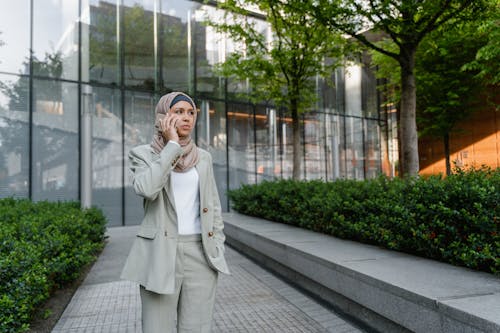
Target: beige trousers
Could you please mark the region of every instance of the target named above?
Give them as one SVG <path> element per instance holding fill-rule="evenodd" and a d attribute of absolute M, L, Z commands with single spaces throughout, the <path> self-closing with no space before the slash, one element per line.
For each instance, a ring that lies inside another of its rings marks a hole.
<path fill-rule="evenodd" d="M 207 333 L 211 331 L 216 288 L 218 273 L 209 267 L 202 246 L 200 235 L 179 235 L 176 258 L 175 289 L 174 294 L 158 294 L 147 290 L 141 285 L 140 292 L 142 307 L 142 327 L 143 333 L 174 333 L 177 326 L 177 333 L 193 332 L 200 333 Z"/>

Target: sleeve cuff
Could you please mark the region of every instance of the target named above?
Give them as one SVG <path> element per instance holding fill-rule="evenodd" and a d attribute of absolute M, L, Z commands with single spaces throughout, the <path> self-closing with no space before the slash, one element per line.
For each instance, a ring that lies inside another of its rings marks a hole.
<path fill-rule="evenodd" d="M 178 146 L 179 148 L 180 146 L 180 144 L 179 143 L 175 141 L 169 140 L 168 143 L 172 143 Z"/>

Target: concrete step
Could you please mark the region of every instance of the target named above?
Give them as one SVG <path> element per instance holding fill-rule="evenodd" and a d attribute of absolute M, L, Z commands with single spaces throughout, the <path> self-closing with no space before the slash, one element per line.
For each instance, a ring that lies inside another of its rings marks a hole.
<path fill-rule="evenodd" d="M 223 214 L 228 243 L 289 280 L 349 315 L 380 332 L 500 332 L 500 278 L 491 274 L 476 271 L 373 246 L 340 239 L 288 225 L 234 213 Z"/>

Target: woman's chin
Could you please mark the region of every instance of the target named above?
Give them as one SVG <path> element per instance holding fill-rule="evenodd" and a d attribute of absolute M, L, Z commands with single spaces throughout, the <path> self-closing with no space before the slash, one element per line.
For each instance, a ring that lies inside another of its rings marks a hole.
<path fill-rule="evenodd" d="M 179 131 L 178 132 L 179 139 L 185 139 L 189 137 L 191 133 L 191 131 L 181 131 L 183 130 Z"/>

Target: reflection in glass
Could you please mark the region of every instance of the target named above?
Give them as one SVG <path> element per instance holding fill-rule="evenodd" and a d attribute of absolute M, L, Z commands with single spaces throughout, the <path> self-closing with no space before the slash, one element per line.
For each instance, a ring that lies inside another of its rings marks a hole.
<path fill-rule="evenodd" d="M 366 128 L 365 140 L 366 173 L 365 177 L 366 179 L 377 177 L 381 172 L 382 165 L 381 164 L 381 152 L 380 139 L 380 128 L 376 120 L 365 120 Z"/>
<path fill-rule="evenodd" d="M 202 94 L 206 93 L 212 96 L 222 98 L 224 93 L 224 80 L 213 74 L 213 66 L 224 61 L 228 44 L 230 42 L 228 38 L 224 38 L 211 27 L 203 23 L 206 20 L 221 20 L 224 14 L 223 11 L 219 10 L 214 7 L 205 5 L 194 12 L 193 33 L 193 39 L 192 37 L 196 83 L 196 92 Z"/>
<path fill-rule="evenodd" d="M 227 97 L 232 100 L 236 100 L 241 99 L 240 94 L 248 91 L 249 87 L 246 81 L 229 80 L 227 86 L 224 80 L 213 73 L 213 66 L 220 63 L 224 62 L 229 54 L 243 49 L 243 44 L 230 39 L 228 35 L 216 31 L 213 27 L 208 26 L 202 21 L 209 21 L 222 23 L 225 21 L 230 21 L 230 18 L 225 18 L 225 12 L 210 6 L 202 6 L 193 13 L 194 20 L 192 24 L 195 64 L 196 70 L 196 91 L 202 93 L 207 93 L 213 96 L 221 98 L 227 93 Z M 248 19 L 256 30 L 262 33 L 266 38 L 270 38 L 269 29 L 269 24 L 263 20 L 252 17 L 248 17 Z"/>
<path fill-rule="evenodd" d="M 4 75 L 0 75 L 0 198 L 11 196 L 20 197 L 29 197 L 29 191 L 28 185 L 29 179 L 29 115 L 28 110 L 29 100 L 28 79 L 23 77 Z"/>
<path fill-rule="evenodd" d="M 34 75 L 56 78 L 62 78 L 72 80 L 78 80 L 78 45 L 79 41 L 78 18 L 79 0 L 53 0 L 51 1 L 33 1 L 33 10 L 35 14 L 33 20 L 33 46 L 34 52 L 33 57 L 34 61 L 33 68 Z"/>
<path fill-rule="evenodd" d="M 280 158 L 279 160 L 278 151 L 279 143 L 277 135 L 277 123 L 276 110 L 274 109 L 258 106 L 256 108 L 255 123 L 256 133 L 255 131 L 257 146 L 256 145 L 257 177 L 258 182 L 265 180 L 271 180 L 280 177 L 281 171 Z"/>
<path fill-rule="evenodd" d="M 122 135 L 121 98 L 120 92 L 116 90 L 98 87 L 84 86 L 82 98 L 82 108 L 89 108 L 92 115 L 92 168 L 93 172 L 92 189 L 92 204 L 101 208 L 105 213 L 108 219 L 110 225 L 122 225 L 122 178 L 123 172 L 122 165 L 123 161 L 122 150 Z"/>
<path fill-rule="evenodd" d="M 0 10 L 0 71 L 18 74 L 29 74 L 29 67 L 25 65 L 29 59 L 30 37 L 30 1 L 4 1 Z"/>
<path fill-rule="evenodd" d="M 82 81 L 87 82 L 94 82 L 109 83 L 119 85 L 120 81 L 118 38 L 119 28 L 117 22 L 117 9 L 116 0 L 112 1 L 90 0 L 82 0 L 82 7 Z"/>
<path fill-rule="evenodd" d="M 228 129 L 229 133 L 228 144 L 229 163 L 230 167 L 229 171 L 230 189 L 238 188 L 243 184 L 251 184 L 256 183 L 255 170 L 255 152 L 253 118 L 254 120 L 253 109 L 250 105 L 234 104 L 230 104 L 228 112 Z"/>
<path fill-rule="evenodd" d="M 351 179 L 364 179 L 364 163 L 363 140 L 363 126 L 361 118 L 345 117 L 345 150 L 346 172 L 346 178 Z"/>
<path fill-rule="evenodd" d="M 379 107 L 377 87 L 377 81 L 373 72 L 368 65 L 367 66 L 362 67 L 362 100 L 363 116 L 368 117 L 374 118 L 378 118 L 379 111 Z"/>
<path fill-rule="evenodd" d="M 340 178 L 340 149 L 339 126 L 339 116 L 326 113 L 325 116 L 325 158 L 327 171 L 326 174 L 326 180 L 334 180 Z"/>
<path fill-rule="evenodd" d="M 156 14 L 153 10 L 145 8 L 134 0 L 125 0 L 122 7 L 123 19 L 122 25 L 124 32 L 124 57 L 125 67 L 124 69 L 125 83 L 128 87 L 137 88 L 153 91 L 155 90 L 155 48 L 156 44 L 155 37 L 155 18 Z"/>
<path fill-rule="evenodd" d="M 226 151 L 227 147 L 226 128 L 226 116 L 224 102 L 203 100 L 197 102 L 200 109 L 197 120 L 196 129 L 197 145 L 202 148 L 210 152 L 212 156 L 214 167 L 214 173 L 223 211 L 227 211 L 228 208 L 226 192 L 227 188 L 227 162 Z"/>
<path fill-rule="evenodd" d="M 335 89 L 333 97 L 334 102 L 332 106 L 334 113 L 341 114 L 345 114 L 345 77 L 345 72 L 343 68 L 338 68 L 335 72 Z"/>
<path fill-rule="evenodd" d="M 281 174 L 282 178 L 287 179 L 292 178 L 293 174 L 293 139 L 292 118 L 285 113 L 283 109 L 280 112 L 281 117 L 279 122 L 280 130 L 280 150 L 279 150 L 281 165 Z"/>
<path fill-rule="evenodd" d="M 159 83 L 161 91 L 183 91 L 188 92 L 192 89 L 193 71 L 194 62 L 192 57 L 193 37 L 195 29 L 203 29 L 204 27 L 197 25 L 194 17 L 197 10 L 203 5 L 196 3 L 182 0 L 180 1 L 161 1 L 161 14 L 158 21 L 158 64 L 161 69 Z M 201 54 L 197 62 L 203 61 L 203 54 Z"/>
<path fill-rule="evenodd" d="M 78 140 L 78 121 L 79 111 L 77 102 L 78 98 L 78 89 L 77 84 L 48 80 L 34 80 L 34 90 L 33 135 L 32 188 L 33 200 L 78 200 L 79 159 Z"/>
<path fill-rule="evenodd" d="M 154 129 L 154 111 L 156 104 L 156 100 L 152 94 L 125 91 L 125 114 L 124 118 L 125 122 L 124 144 L 125 154 L 125 203 L 125 223 L 138 224 L 142 219 L 143 214 L 142 201 L 140 197 L 136 195 L 132 187 L 129 168 L 131 164 L 127 156 L 130 150 L 135 147 L 142 144 L 149 144 L 152 140 Z"/>
<path fill-rule="evenodd" d="M 361 86 L 361 70 L 360 66 L 356 65 L 346 66 L 345 83 L 345 114 L 347 115 L 362 116 L 362 109 Z"/>
<path fill-rule="evenodd" d="M 305 169 L 306 179 L 325 179 L 324 146 L 324 133 L 325 125 L 324 121 L 320 121 L 319 119 L 324 118 L 324 114 L 314 113 L 304 113 L 305 153 L 304 159 L 305 161 Z"/>

